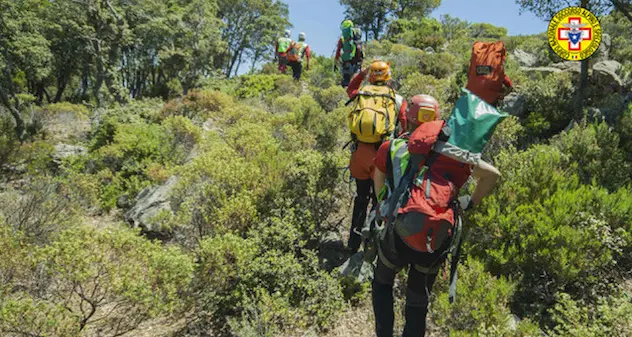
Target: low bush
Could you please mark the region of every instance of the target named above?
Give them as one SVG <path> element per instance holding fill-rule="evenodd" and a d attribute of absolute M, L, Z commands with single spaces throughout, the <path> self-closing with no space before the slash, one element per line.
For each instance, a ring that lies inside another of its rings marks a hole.
<path fill-rule="evenodd" d="M 537 325 L 528 320 L 520 321 L 512 324 L 513 316 L 510 310 L 509 306 L 515 285 L 510 281 L 504 278 L 495 278 L 484 270 L 484 264 L 470 258 L 460 268 L 456 299 L 454 303 L 449 304 L 448 282 L 439 276 L 436 284 L 433 288 L 433 297 L 429 316 L 432 323 L 430 332 L 435 334 L 455 336 L 477 336 L 536 337 L 540 336 L 540 331 Z"/>

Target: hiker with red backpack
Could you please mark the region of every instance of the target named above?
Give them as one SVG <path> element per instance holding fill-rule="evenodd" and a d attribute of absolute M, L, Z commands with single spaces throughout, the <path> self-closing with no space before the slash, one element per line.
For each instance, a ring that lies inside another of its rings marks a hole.
<path fill-rule="evenodd" d="M 430 292 L 441 265 L 446 261 L 448 254 L 452 255 L 450 278 L 450 303 L 454 300 L 456 289 L 456 273 L 460 249 L 462 225 L 460 213 L 480 204 L 483 198 L 491 192 L 500 175 L 498 170 L 481 159 L 480 153 L 499 122 L 507 116 L 468 91 L 464 90 L 447 122 L 439 119 L 439 105 L 436 99 L 427 95 L 419 95 L 412 97 L 407 113 L 406 132 L 398 138 L 382 143 L 375 158 L 374 187 L 379 193 L 378 221 L 383 221 L 384 227 L 378 235 L 377 260 L 372 283 L 372 300 L 376 322 L 376 333 L 378 337 L 393 336 L 394 312 L 393 283 L 398 272 L 409 266 L 406 295 L 404 336 L 425 336 Z M 473 195 L 458 197 L 460 189 L 471 175 L 478 180 Z"/>
<path fill-rule="evenodd" d="M 362 63 L 364 56 L 362 43 L 361 39 L 362 35 L 358 29 L 354 28 L 354 23 L 350 20 L 344 20 L 341 25 L 342 35 L 338 41 L 334 61 L 334 72 L 337 72 L 339 64 L 342 74 L 341 86 L 345 88 L 348 86 L 353 75 L 357 73 L 361 70 Z"/>
<path fill-rule="evenodd" d="M 372 190 L 373 159 L 381 143 L 393 135 L 395 131 L 396 119 L 399 114 L 406 113 L 406 102 L 390 86 L 391 73 L 390 63 L 382 61 L 374 61 L 369 68 L 363 70 L 353 78 L 347 89 L 347 93 L 350 99 L 346 104 L 356 103 L 348 116 L 348 125 L 351 132 L 351 149 L 350 172 L 356 183 L 356 196 L 354 200 L 353 214 L 348 244 L 348 249 L 351 254 L 357 252 L 362 242 L 360 231 L 366 219 L 368 206 L 371 199 L 376 205 L 375 194 Z M 362 83 L 368 75 L 369 84 L 361 87 Z"/>
<path fill-rule="evenodd" d="M 291 33 L 289 29 L 284 32 L 284 36 L 277 39 L 275 46 L 275 54 L 278 61 L 278 68 L 281 73 L 285 74 L 288 63 L 288 57 L 287 55 L 293 42 L 290 37 Z"/>
<path fill-rule="evenodd" d="M 505 73 L 504 68 L 504 63 L 506 59 L 506 50 L 503 41 L 491 42 L 482 42 L 478 41 L 473 44 L 466 88 L 471 92 L 490 104 L 496 107 L 499 103 L 507 94 L 513 90 L 513 83 Z"/>
<path fill-rule="evenodd" d="M 307 35 L 303 32 L 300 32 L 298 42 L 293 42 L 287 55 L 288 59 L 288 65 L 292 68 L 293 72 L 293 77 L 295 81 L 299 81 L 302 73 L 303 65 L 303 58 L 307 59 L 305 70 L 309 72 L 309 67 L 311 55 L 311 52 L 308 45 L 305 41 Z"/>

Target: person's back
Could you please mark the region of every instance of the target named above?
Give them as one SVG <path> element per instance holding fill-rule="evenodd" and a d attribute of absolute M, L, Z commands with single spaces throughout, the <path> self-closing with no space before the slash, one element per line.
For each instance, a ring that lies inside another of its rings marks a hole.
<path fill-rule="evenodd" d="M 387 220 L 378 245 L 379 251 L 372 292 L 374 311 L 376 319 L 376 332 L 378 337 L 392 336 L 394 318 L 392 289 L 395 276 L 403 268 L 410 265 L 407 284 L 404 336 L 423 336 L 425 332 L 425 322 L 428 309 L 429 294 L 441 264 L 447 258 L 447 253 L 453 242 L 453 236 L 458 216 L 455 212 L 458 203 L 464 211 L 480 203 L 482 198 L 490 193 L 500 174 L 494 167 L 480 160 L 473 165 L 431 151 L 437 142 L 447 141 L 445 122 L 439 119 L 439 104 L 432 96 L 418 95 L 413 97 L 406 113 L 408 133 L 399 138 L 382 144 L 375 158 L 374 189 L 380 192 L 380 216 Z M 472 174 L 479 181 L 471 197 L 456 198 L 461 187 Z M 402 186 L 411 190 L 408 199 L 400 199 L 398 193 L 405 193 Z M 415 165 L 423 166 L 419 171 Z"/>
<path fill-rule="evenodd" d="M 338 69 L 338 63 L 340 63 L 342 75 L 341 84 L 342 87 L 347 87 L 353 75 L 361 70 L 361 65 L 363 58 L 363 53 L 361 39 L 361 34 L 355 29 L 351 20 L 345 20 L 341 25 L 342 36 L 338 39 L 336 52 L 334 59 L 335 63 L 334 70 Z"/>
<path fill-rule="evenodd" d="M 300 79 L 302 72 L 302 63 L 304 58 L 306 58 L 306 65 L 305 70 L 309 70 L 310 59 L 311 57 L 311 52 L 309 46 L 306 42 L 306 34 L 302 32 L 299 35 L 298 42 L 293 42 L 290 47 L 288 54 L 288 65 L 290 65 L 293 70 L 293 78 L 298 81 Z"/>
<path fill-rule="evenodd" d="M 354 203 L 353 214 L 348 244 L 348 248 L 353 254 L 359 249 L 361 242 L 360 231 L 366 218 L 368 204 L 371 199 L 375 201 L 375 197 L 371 190 L 372 186 L 373 159 L 380 144 L 393 133 L 396 116 L 406 111 L 406 104 L 389 85 L 391 74 L 389 62 L 374 61 L 369 68 L 363 70 L 353 78 L 347 89 L 347 93 L 350 99 L 349 103 L 355 104 L 348 117 L 348 124 L 353 142 L 351 157 L 349 166 L 351 175 L 356 180 L 356 197 Z M 362 82 L 368 77 L 368 85 L 361 87 Z"/>
<path fill-rule="evenodd" d="M 283 36 L 277 39 L 275 46 L 275 54 L 278 61 L 278 68 L 280 72 L 285 73 L 287 67 L 288 61 L 287 54 L 289 51 L 293 42 L 290 37 L 291 33 L 289 30 L 286 30 Z"/>

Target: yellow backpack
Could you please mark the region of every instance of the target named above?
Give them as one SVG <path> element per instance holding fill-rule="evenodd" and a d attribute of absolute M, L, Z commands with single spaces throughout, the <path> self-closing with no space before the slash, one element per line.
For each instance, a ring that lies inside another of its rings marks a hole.
<path fill-rule="evenodd" d="M 355 106 L 348 116 L 348 125 L 351 132 L 358 141 L 366 143 L 376 143 L 381 142 L 383 138 L 394 131 L 397 114 L 396 94 L 391 87 L 384 85 L 368 85 L 361 88 L 356 96 L 350 100 L 356 102 Z"/>

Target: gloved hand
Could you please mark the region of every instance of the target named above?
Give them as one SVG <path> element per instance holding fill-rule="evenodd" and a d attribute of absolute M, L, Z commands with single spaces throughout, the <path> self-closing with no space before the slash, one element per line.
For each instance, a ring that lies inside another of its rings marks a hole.
<path fill-rule="evenodd" d="M 333 70 L 334 72 L 338 72 L 338 64 L 334 64 Z"/>
<path fill-rule="evenodd" d="M 458 201 L 462 210 L 465 211 L 469 210 L 474 206 L 470 195 L 466 195 L 458 198 Z"/>

